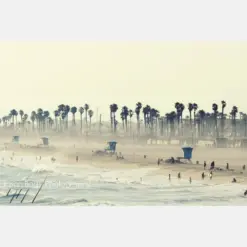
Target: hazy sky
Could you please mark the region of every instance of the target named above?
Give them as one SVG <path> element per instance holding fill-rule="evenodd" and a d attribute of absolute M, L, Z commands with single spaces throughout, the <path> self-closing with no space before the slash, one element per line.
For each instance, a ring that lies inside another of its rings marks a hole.
<path fill-rule="evenodd" d="M 8 113 L 12 108 L 19 109 L 29 112 L 39 107 L 52 111 L 61 103 L 78 106 L 88 103 L 95 112 L 97 107 L 108 118 L 109 103 L 117 103 L 121 108 L 124 104 L 133 109 L 138 101 L 159 109 L 162 115 L 174 109 L 174 102 L 180 101 L 187 105 L 190 102 L 196 102 L 202 109 L 211 110 L 212 102 L 219 103 L 224 99 L 227 103 L 227 113 L 234 104 L 238 106 L 240 111 L 247 111 L 246 94 L 247 90 L 247 42 L 138 42 L 25 42 L 0 42 L 0 74 L 1 92 L 0 117 Z"/>

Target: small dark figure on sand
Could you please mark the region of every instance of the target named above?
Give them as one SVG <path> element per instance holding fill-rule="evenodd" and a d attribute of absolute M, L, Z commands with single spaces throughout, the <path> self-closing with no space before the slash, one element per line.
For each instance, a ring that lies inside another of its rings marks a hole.
<path fill-rule="evenodd" d="M 236 178 L 233 178 L 232 183 L 236 183 L 237 182 Z"/>
<path fill-rule="evenodd" d="M 199 165 L 199 161 L 196 161 L 196 164 Z"/>
<path fill-rule="evenodd" d="M 210 175 L 210 180 L 211 180 L 213 175 L 212 171 L 210 171 L 209 177 Z"/>
<path fill-rule="evenodd" d="M 227 163 L 226 166 L 226 170 L 229 170 L 229 163 Z"/>
<path fill-rule="evenodd" d="M 169 174 L 169 182 L 171 179 L 171 174 Z"/>
<path fill-rule="evenodd" d="M 246 167 L 244 164 L 242 168 L 244 171 Z"/>
<path fill-rule="evenodd" d="M 157 164 L 160 165 L 160 159 L 158 158 Z"/>
<path fill-rule="evenodd" d="M 205 171 L 207 164 L 206 166 L 206 161 L 204 161 L 204 169 Z"/>
<path fill-rule="evenodd" d="M 244 193 L 244 197 L 245 196 L 247 195 L 247 189 Z"/>
<path fill-rule="evenodd" d="M 204 172 L 203 171 L 201 176 L 204 181 L 205 176 Z"/>
<path fill-rule="evenodd" d="M 148 156 L 144 155 L 144 159 L 146 159 L 146 157 Z"/>
<path fill-rule="evenodd" d="M 171 157 L 171 163 L 174 164 L 175 162 L 175 161 L 174 157 Z"/>
<path fill-rule="evenodd" d="M 178 175 L 178 179 L 181 179 L 181 175 L 179 171 Z"/>
<path fill-rule="evenodd" d="M 191 176 L 189 179 L 190 185 L 192 181 L 192 180 Z"/>
<path fill-rule="evenodd" d="M 210 169 L 211 170 L 215 168 L 215 164 L 214 160 L 211 164 Z"/>
<path fill-rule="evenodd" d="M 78 162 L 79 158 L 80 157 L 76 156 L 76 162 Z"/>

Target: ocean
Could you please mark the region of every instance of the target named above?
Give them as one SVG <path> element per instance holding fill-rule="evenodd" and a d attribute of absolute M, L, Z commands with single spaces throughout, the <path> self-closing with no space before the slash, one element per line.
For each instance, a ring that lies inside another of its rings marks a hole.
<path fill-rule="evenodd" d="M 204 181 L 194 181 L 190 184 L 187 180 L 179 180 L 175 177 L 169 181 L 168 178 L 161 175 L 153 175 L 154 168 L 150 167 L 124 170 L 113 170 L 95 167 L 90 164 L 81 164 L 76 166 L 67 164 L 52 163 L 49 157 L 37 161 L 35 156 L 15 156 L 11 159 L 12 153 L 8 151 L 2 151 L 0 154 L 0 205 L 31 206 L 40 205 L 49 206 L 55 205 L 94 206 L 155 206 L 176 205 L 213 206 L 217 205 L 221 206 L 226 205 L 247 205 L 247 198 L 243 196 L 246 186 L 239 184 L 209 184 Z M 32 201 L 45 179 L 43 186 L 33 204 Z"/>

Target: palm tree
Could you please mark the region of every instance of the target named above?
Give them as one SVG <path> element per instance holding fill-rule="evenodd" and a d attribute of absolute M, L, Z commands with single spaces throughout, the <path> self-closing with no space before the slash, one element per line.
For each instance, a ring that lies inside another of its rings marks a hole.
<path fill-rule="evenodd" d="M 198 105 L 195 103 L 193 103 L 194 117 L 194 124 L 196 124 L 195 117 L 196 119 L 196 112 L 198 108 Z"/>
<path fill-rule="evenodd" d="M 226 106 L 226 102 L 222 100 L 221 103 L 221 132 L 222 138 L 224 135 L 224 110 Z"/>
<path fill-rule="evenodd" d="M 76 124 L 75 119 L 75 115 L 77 111 L 77 107 L 73 106 L 73 108 L 72 106 L 70 110 L 73 116 L 72 125 L 75 126 Z"/>
<path fill-rule="evenodd" d="M 55 128 L 57 132 L 58 130 L 58 118 L 60 115 L 60 111 L 59 110 L 55 110 L 54 112 L 55 120 Z"/>
<path fill-rule="evenodd" d="M 10 112 L 9 116 L 13 117 L 12 118 L 12 121 L 14 127 L 14 118 L 16 121 L 16 126 L 17 124 L 17 120 L 18 112 L 14 109 L 13 108 Z"/>
<path fill-rule="evenodd" d="M 126 131 L 125 129 L 126 133 L 128 130 L 127 118 L 129 114 L 129 111 L 127 106 L 123 106 L 125 107 L 122 107 L 122 112 L 124 119 Z"/>
<path fill-rule="evenodd" d="M 190 103 L 188 105 L 189 114 L 190 120 L 190 126 L 192 130 L 192 115 L 193 105 L 194 104 Z"/>
<path fill-rule="evenodd" d="M 89 117 L 90 121 L 90 130 L 91 128 L 91 120 L 93 116 L 94 112 L 90 109 L 88 112 Z"/>
<path fill-rule="evenodd" d="M 79 108 L 80 118 L 80 124 L 81 134 L 82 132 L 82 115 L 84 112 L 84 108 L 82 107 Z"/>
<path fill-rule="evenodd" d="M 85 113 L 85 117 L 86 127 L 87 125 L 87 114 L 89 109 L 89 105 L 87 104 L 84 105 Z"/>
<path fill-rule="evenodd" d="M 133 116 L 133 110 L 130 109 L 129 111 L 129 115 L 130 121 L 129 120 L 130 125 L 129 123 L 130 129 L 130 135 L 131 133 L 132 127 L 131 120 Z"/>
<path fill-rule="evenodd" d="M 110 105 L 110 112 L 111 128 L 112 132 L 116 133 L 116 124 L 117 126 L 116 121 L 116 113 L 118 109 L 118 105 L 114 103 Z"/>
<path fill-rule="evenodd" d="M 49 116 L 50 116 L 49 110 L 48 112 L 47 110 L 43 112 L 43 129 L 46 130 L 48 126 L 48 121 L 47 121 Z"/>
<path fill-rule="evenodd" d="M 232 117 L 232 123 L 234 135 L 235 138 L 236 136 L 236 117 L 238 112 L 238 108 L 235 106 L 233 106 L 230 114 Z"/>
<path fill-rule="evenodd" d="M 215 125 L 215 129 L 216 137 L 218 138 L 219 137 L 218 132 L 217 120 L 218 112 L 218 105 L 215 103 L 212 104 L 212 108 L 214 115 Z"/>
<path fill-rule="evenodd" d="M 199 136 L 204 136 L 204 121 L 206 114 L 204 110 L 199 110 L 198 113 L 199 119 L 198 130 Z"/>
<path fill-rule="evenodd" d="M 142 106 L 142 105 L 139 101 L 136 105 L 135 111 L 137 118 L 137 127 L 138 137 L 140 134 L 140 113 Z"/>
<path fill-rule="evenodd" d="M 149 116 L 151 109 L 152 108 L 148 105 L 147 105 L 143 108 L 144 120 L 145 129 L 146 131 L 148 124 L 149 126 Z"/>
<path fill-rule="evenodd" d="M 242 117 L 244 124 L 244 136 L 247 137 L 247 114 L 243 113 Z"/>
<path fill-rule="evenodd" d="M 32 131 L 34 131 L 34 123 L 36 119 L 36 112 L 34 111 L 31 112 L 31 118 L 30 116 L 32 123 Z"/>

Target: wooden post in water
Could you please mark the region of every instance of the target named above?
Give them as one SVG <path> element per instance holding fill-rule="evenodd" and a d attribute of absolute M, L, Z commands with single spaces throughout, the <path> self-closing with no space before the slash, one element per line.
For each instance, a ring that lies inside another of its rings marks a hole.
<path fill-rule="evenodd" d="M 29 190 L 28 188 L 27 190 L 21 201 L 21 204 L 23 202 Z"/>
<path fill-rule="evenodd" d="M 47 178 L 47 176 L 46 176 L 38 191 L 35 196 L 32 202 L 33 204 L 37 196 L 41 190 Z"/>

